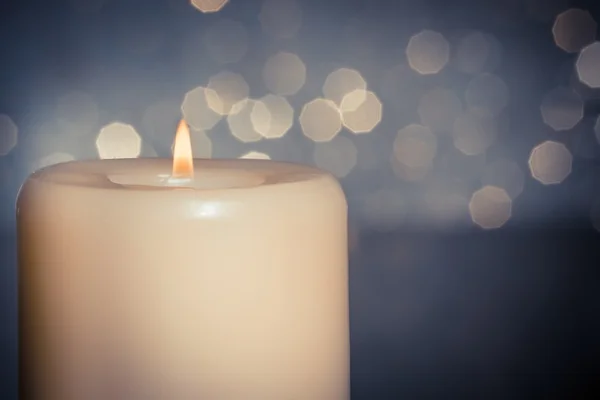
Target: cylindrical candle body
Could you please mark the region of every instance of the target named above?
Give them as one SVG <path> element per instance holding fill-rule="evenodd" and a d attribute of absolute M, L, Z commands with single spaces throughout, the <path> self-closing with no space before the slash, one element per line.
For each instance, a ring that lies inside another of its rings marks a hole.
<path fill-rule="evenodd" d="M 20 194 L 17 207 L 19 252 L 20 326 L 20 398 L 29 400 L 246 399 L 348 400 L 349 396 L 349 358 L 346 203 L 338 183 L 327 174 L 308 167 L 264 161 L 196 161 L 196 188 L 177 188 L 148 184 L 148 178 L 170 170 L 169 159 L 74 162 L 42 169 L 27 180 Z"/>

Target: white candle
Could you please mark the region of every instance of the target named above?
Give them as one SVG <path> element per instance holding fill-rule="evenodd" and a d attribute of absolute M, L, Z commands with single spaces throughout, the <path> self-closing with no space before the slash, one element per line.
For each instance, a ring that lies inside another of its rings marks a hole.
<path fill-rule="evenodd" d="M 192 164 L 187 127 L 180 125 L 174 161 L 163 159 L 111 160 L 63 163 L 35 172 L 22 187 L 17 205 L 20 285 L 20 383 L 23 399 L 65 400 L 152 399 L 253 399 L 347 400 L 349 396 L 349 356 L 347 258 L 347 206 L 339 184 L 329 175 L 311 167 L 260 160 L 197 160 Z"/>

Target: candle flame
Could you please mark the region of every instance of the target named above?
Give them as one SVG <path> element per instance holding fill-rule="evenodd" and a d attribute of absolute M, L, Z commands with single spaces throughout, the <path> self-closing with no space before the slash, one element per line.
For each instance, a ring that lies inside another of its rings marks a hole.
<path fill-rule="evenodd" d="M 174 158 L 173 161 L 173 168 L 172 177 L 175 178 L 192 179 L 194 174 L 193 160 L 190 133 L 188 126 L 184 120 L 181 120 L 176 131 L 173 153 Z"/>

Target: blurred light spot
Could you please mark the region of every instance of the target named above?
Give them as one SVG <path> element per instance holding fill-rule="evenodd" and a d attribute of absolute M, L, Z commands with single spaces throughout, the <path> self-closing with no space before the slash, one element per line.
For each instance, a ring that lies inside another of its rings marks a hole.
<path fill-rule="evenodd" d="M 401 192 L 396 190 L 383 189 L 367 195 L 365 202 L 365 212 L 367 223 L 371 226 L 381 230 L 390 230 L 398 227 L 404 219 L 406 214 L 406 206 L 405 201 Z"/>
<path fill-rule="evenodd" d="M 380 122 L 382 117 L 382 103 L 374 92 L 357 89 L 345 95 L 341 103 L 342 117 L 343 124 L 347 129 L 356 134 L 371 132 Z"/>
<path fill-rule="evenodd" d="M 193 128 L 197 130 L 208 130 L 213 128 L 221 119 L 221 115 L 212 110 L 208 104 L 208 98 L 212 98 L 215 103 L 219 97 L 213 89 L 209 89 L 202 87 L 198 87 L 186 93 L 186 94 L 181 107 L 181 111 L 187 123 Z M 223 107 L 217 107 L 220 109 Z"/>
<path fill-rule="evenodd" d="M 68 153 L 60 152 L 56 152 L 49 155 L 43 157 L 35 162 L 33 169 L 34 170 L 43 168 L 60 163 L 67 162 L 76 160 L 74 156 Z"/>
<path fill-rule="evenodd" d="M 588 86 L 592 88 L 600 88 L 600 42 L 596 42 L 584 48 L 581 52 L 576 63 L 576 68 L 578 75 L 580 81 Z"/>
<path fill-rule="evenodd" d="M 493 186 L 486 186 L 473 194 L 469 204 L 469 209 L 471 217 L 474 223 L 485 229 L 493 229 L 501 227 L 510 219 L 512 203 L 511 199 L 505 190 L 501 188 Z"/>
<path fill-rule="evenodd" d="M 356 164 L 357 160 L 357 150 L 354 144 L 349 138 L 339 136 L 326 143 L 317 143 L 314 152 L 314 160 L 317 166 L 322 169 L 330 172 L 338 178 L 343 178 L 349 174 Z"/>
<path fill-rule="evenodd" d="M 299 118 L 300 125 L 305 136 L 316 142 L 326 142 L 332 140 L 340 131 L 342 127 L 341 114 L 335 104 L 330 100 L 321 98 L 317 98 L 304 105 Z"/>
<path fill-rule="evenodd" d="M 96 128 L 99 121 L 99 109 L 92 97 L 84 92 L 75 91 L 64 95 L 59 98 L 57 103 L 56 112 L 58 123 L 68 130 L 80 135 L 91 133 L 94 128 Z"/>
<path fill-rule="evenodd" d="M 418 108 L 418 112 L 422 124 L 437 132 L 451 132 L 453 124 L 457 118 L 463 111 L 463 106 L 461 101 L 452 90 L 441 88 L 436 88 L 424 94 L 421 98 Z"/>
<path fill-rule="evenodd" d="M 544 97 L 542 101 L 541 108 L 542 118 L 545 123 L 556 131 L 560 131 L 572 129 L 583 117 L 583 102 L 581 98 L 573 89 L 566 87 L 558 87 L 548 92 Z"/>
<path fill-rule="evenodd" d="M 597 25 L 592 16 L 588 11 L 573 8 L 563 12 L 557 16 L 553 26 L 552 31 L 556 45 L 567 52 L 574 53 L 580 51 L 581 49 L 595 40 Z"/>
<path fill-rule="evenodd" d="M 135 158 L 139 156 L 141 149 L 141 139 L 134 126 L 118 122 L 114 122 L 102 128 L 96 140 L 96 146 L 99 157 L 103 159 Z"/>
<path fill-rule="evenodd" d="M 395 139 L 393 146 L 394 155 L 397 161 L 406 166 L 412 168 L 416 168 L 429 167 L 436 155 L 437 151 L 437 137 L 433 134 L 429 128 L 421 125 L 411 124 L 399 131 Z"/>
<path fill-rule="evenodd" d="M 477 74 L 483 72 L 486 66 L 489 62 L 493 52 L 492 43 L 488 40 L 487 36 L 480 32 L 472 32 L 461 39 L 457 47 L 457 49 L 453 59 L 453 64 L 459 71 L 470 74 Z"/>
<path fill-rule="evenodd" d="M 239 74 L 227 71 L 223 71 L 211 77 L 208 86 L 209 91 L 205 91 L 206 100 L 209 108 L 219 115 L 228 115 L 231 111 L 233 105 L 247 98 L 249 94 L 249 87 L 243 77 Z"/>
<path fill-rule="evenodd" d="M 18 139 L 23 141 L 24 154 L 30 167 L 37 167 L 37 161 L 53 153 L 64 153 L 71 154 L 78 159 L 89 159 L 97 157 L 98 153 L 95 144 L 98 135 L 77 136 L 65 131 L 56 120 L 52 119 L 41 123 L 34 128 L 32 134 L 24 135 Z"/>
<path fill-rule="evenodd" d="M 534 148 L 531 153 L 529 160 L 529 166 L 532 176 L 543 184 L 547 185 L 560 183 L 571 173 L 572 165 L 572 156 L 569 150 L 561 143 L 550 141 L 546 141 Z"/>
<path fill-rule="evenodd" d="M 222 19 L 217 21 L 209 27 L 205 35 L 204 40 L 209 56 L 219 63 L 226 64 L 239 62 L 244 56 L 248 50 L 248 34 L 244 26 L 239 22 L 228 19 Z"/>
<path fill-rule="evenodd" d="M 423 75 L 431 74 L 435 74 L 441 71 L 447 63 L 449 59 L 450 47 L 448 42 L 441 33 L 436 32 L 429 30 L 424 30 L 410 38 L 406 51 L 408 62 L 412 69 Z"/>
<path fill-rule="evenodd" d="M 253 151 L 251 151 L 239 157 L 242 159 L 252 159 L 265 160 L 269 160 L 271 159 L 269 155 L 261 152 Z"/>
<path fill-rule="evenodd" d="M 263 138 L 260 133 L 256 130 L 253 120 L 254 109 L 258 106 L 262 106 L 261 109 L 266 107 L 261 103 L 251 99 L 244 99 L 233 106 L 230 114 L 227 118 L 227 122 L 232 135 L 240 141 L 246 143 L 255 142 L 260 140 Z M 266 120 L 261 120 L 261 123 L 265 124 L 267 127 L 270 126 L 270 114 L 265 115 Z"/>
<path fill-rule="evenodd" d="M 287 96 L 295 94 L 301 89 L 305 82 L 306 78 L 306 67 L 302 60 L 297 55 L 286 52 L 279 52 L 268 59 L 263 69 L 263 79 L 268 89 L 275 94 Z"/>
<path fill-rule="evenodd" d="M 345 68 L 340 68 L 330 73 L 325 80 L 323 87 L 323 91 L 324 97 L 332 101 L 337 107 L 341 107 L 343 99 L 350 93 L 355 93 L 352 102 L 347 102 L 345 106 L 348 107 L 347 111 L 352 111 L 362 104 L 366 97 L 367 84 L 365 80 L 359 72 L 353 69 Z"/>
<path fill-rule="evenodd" d="M 524 173 L 514 161 L 501 158 L 487 165 L 484 170 L 481 179 L 481 181 L 484 186 L 494 186 L 504 189 L 508 194 L 512 200 L 516 199 L 522 192 L 524 187 L 525 177 Z"/>
<path fill-rule="evenodd" d="M 260 11 L 259 18 L 263 31 L 268 34 L 281 39 L 291 38 L 296 36 L 301 27 L 303 14 L 298 2 L 294 0 L 265 0 Z"/>
<path fill-rule="evenodd" d="M 495 121 L 492 116 L 486 115 L 477 111 L 469 110 L 457 118 L 453 126 L 453 132 L 454 146 L 463 153 L 467 155 L 476 155 L 484 153 L 494 142 L 496 138 L 498 129 Z"/>
<path fill-rule="evenodd" d="M 465 96 L 468 107 L 474 109 L 481 110 L 494 116 L 498 115 L 504 110 L 508 103 L 509 99 L 509 91 L 507 86 L 501 78 L 491 73 L 483 73 L 473 78 L 469 83 L 467 87 Z"/>
<path fill-rule="evenodd" d="M 4 114 L 0 114 L 0 156 L 4 156 L 8 154 L 16 145 L 18 140 L 18 129 L 16 125 L 10 117 Z"/>
<path fill-rule="evenodd" d="M 193 7 L 204 13 L 212 13 L 220 11 L 228 2 L 228 0 L 190 0 Z"/>
<path fill-rule="evenodd" d="M 272 95 L 266 95 L 260 99 L 258 103 L 254 105 L 251 115 L 252 124 L 257 132 L 264 137 L 268 139 L 275 139 L 283 137 L 293 125 L 294 114 L 294 110 L 286 99 L 280 96 Z"/>

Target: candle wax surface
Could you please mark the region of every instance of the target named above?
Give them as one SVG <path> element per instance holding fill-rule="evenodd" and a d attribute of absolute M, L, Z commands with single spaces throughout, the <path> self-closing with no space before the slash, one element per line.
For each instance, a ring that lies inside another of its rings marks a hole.
<path fill-rule="evenodd" d="M 17 204 L 19 263 L 20 384 L 24 399 L 64 400 L 171 399 L 252 400 L 256 399 L 349 400 L 348 271 L 347 246 L 347 204 L 339 183 L 329 174 L 311 167 L 263 160 L 194 160 L 194 179 L 171 179 L 172 159 L 133 159 L 71 162 L 48 167 L 34 173 L 22 187 Z"/>

